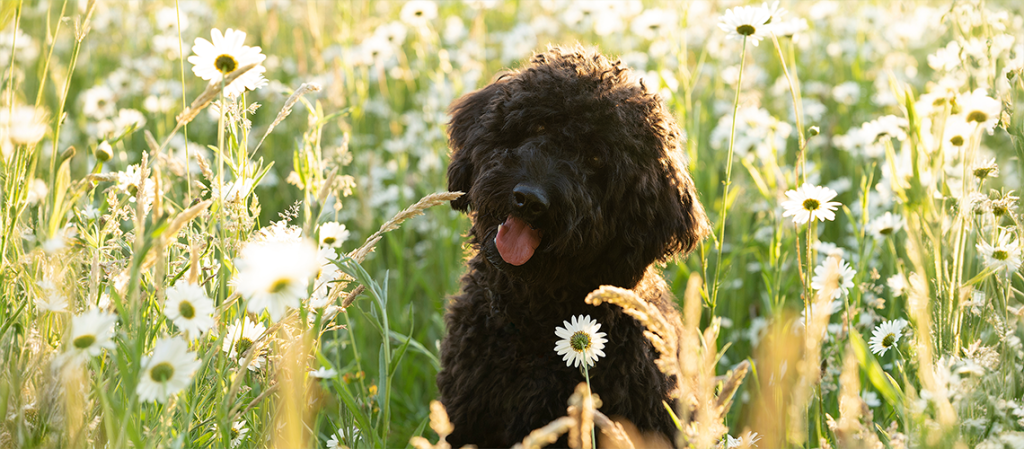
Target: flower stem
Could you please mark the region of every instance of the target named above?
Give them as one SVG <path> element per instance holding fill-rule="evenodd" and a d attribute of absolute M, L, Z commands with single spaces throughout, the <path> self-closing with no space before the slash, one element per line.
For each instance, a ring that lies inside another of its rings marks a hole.
<path fill-rule="evenodd" d="M 184 57 L 181 32 L 180 9 L 178 0 L 175 0 L 175 6 L 176 20 L 178 35 L 179 59 L 179 63 L 182 91 L 182 111 L 186 110 L 188 106 L 185 93 L 185 86 Z M 188 195 L 187 200 L 190 203 L 192 199 L 191 161 L 188 138 L 187 125 L 186 123 L 183 128 L 184 141 L 186 185 Z"/>
<path fill-rule="evenodd" d="M 588 365 L 584 360 L 583 367 L 583 371 L 584 375 L 587 385 L 588 394 L 588 398 L 583 399 L 588 400 L 592 398 L 593 394 L 591 386 Z M 590 447 L 592 448 L 596 447 L 596 434 L 595 429 L 592 425 L 590 430 L 591 436 L 591 443 Z M 582 414 L 582 408 L 581 411 Z"/>
<path fill-rule="evenodd" d="M 737 81 L 733 108 L 729 147 L 726 168 L 726 176 L 722 201 L 721 225 L 719 235 L 717 256 L 714 277 L 712 294 L 710 303 L 711 313 L 714 314 L 717 303 L 717 296 L 720 285 L 719 275 L 721 266 L 723 262 L 722 259 L 728 203 L 728 194 L 731 181 L 731 172 L 735 142 L 735 132 L 739 101 L 742 84 L 742 78 L 745 60 L 747 37 L 743 36 L 740 65 Z"/>
<path fill-rule="evenodd" d="M 771 36 L 775 47 L 785 76 L 788 82 L 794 107 L 794 113 L 797 131 L 798 131 L 798 149 L 796 167 L 798 183 L 801 184 L 806 182 L 805 148 L 806 144 L 806 140 L 804 132 L 802 111 L 802 104 L 797 86 L 794 80 L 795 77 L 791 76 L 788 70 L 786 59 L 783 54 L 779 41 L 776 35 L 772 32 Z"/>

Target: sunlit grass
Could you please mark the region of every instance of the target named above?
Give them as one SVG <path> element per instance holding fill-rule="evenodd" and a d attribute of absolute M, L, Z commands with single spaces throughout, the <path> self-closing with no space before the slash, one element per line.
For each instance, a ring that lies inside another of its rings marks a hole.
<path fill-rule="evenodd" d="M 699 250 L 664 267 L 681 304 L 684 335 L 670 335 L 651 320 L 660 368 L 678 376 L 680 447 L 744 446 L 757 436 L 757 447 L 1019 447 L 1024 439 L 1024 376 L 1021 193 L 1024 150 L 1024 37 L 1020 7 L 1013 2 L 952 3 L 791 2 L 764 13 L 772 20 L 752 31 L 735 18 L 719 21 L 733 3 L 677 2 L 260 2 L 252 3 L 13 1 L 0 4 L 0 278 L 0 447 L 374 447 L 429 446 L 450 430 L 434 384 L 446 295 L 457 292 L 468 220 L 447 208 L 446 179 L 445 109 L 451 102 L 550 44 L 581 42 L 623 59 L 668 104 L 686 133 L 690 171 L 716 232 Z M 229 27 L 246 33 L 242 45 L 260 48 L 256 64 L 211 63 L 220 76 L 211 84 L 192 73 L 193 44 Z M 562 417 L 524 441 L 526 448 L 564 432 L 578 436 L 611 423 L 582 389 Z M 182 332 L 178 284 L 214 303 L 210 330 Z M 634 311 L 644 309 L 625 292 L 599 291 L 596 297 Z M 228 89 L 235 76 L 251 82 L 248 90 Z M 251 256 L 269 244 L 280 257 Z M 190 373 L 181 389 L 173 374 Z M 628 428 L 606 438 L 629 439 Z M 188 342 L 184 352 L 167 341 Z M 103 317 L 118 317 L 111 331 Z"/>

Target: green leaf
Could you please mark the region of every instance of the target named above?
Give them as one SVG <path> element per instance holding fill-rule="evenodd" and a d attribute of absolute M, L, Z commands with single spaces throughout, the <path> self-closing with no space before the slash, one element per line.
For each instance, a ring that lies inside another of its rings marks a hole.
<path fill-rule="evenodd" d="M 389 377 L 393 376 L 397 370 L 399 363 L 405 354 L 412 340 L 411 336 L 405 338 L 405 340 L 400 347 L 395 350 L 392 356 L 388 373 Z M 389 335 L 394 333 L 389 331 Z"/>
<path fill-rule="evenodd" d="M 440 362 L 438 356 L 436 355 L 428 349 L 420 342 L 393 330 L 389 330 L 389 336 L 397 341 L 403 341 L 408 339 L 408 343 L 411 348 L 427 357 L 433 367 L 434 367 L 435 371 L 440 371 Z"/>
<path fill-rule="evenodd" d="M 383 447 L 382 443 L 376 433 L 369 431 L 373 428 L 368 417 L 364 412 L 347 386 L 342 380 L 338 382 L 333 382 L 335 392 L 339 395 L 348 410 L 357 422 L 359 428 L 364 431 L 364 435 L 368 434 L 372 439 L 375 447 Z"/>
<path fill-rule="evenodd" d="M 860 334 L 855 330 L 851 330 L 850 335 L 850 343 L 856 357 L 860 366 L 874 387 L 879 391 L 889 404 L 895 408 L 901 407 L 905 402 L 905 397 L 902 391 L 891 377 L 883 370 L 878 362 L 870 352 L 865 342 Z"/>

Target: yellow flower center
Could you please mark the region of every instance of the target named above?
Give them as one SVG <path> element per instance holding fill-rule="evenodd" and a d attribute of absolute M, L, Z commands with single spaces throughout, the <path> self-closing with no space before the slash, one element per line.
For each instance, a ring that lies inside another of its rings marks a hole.
<path fill-rule="evenodd" d="M 223 74 L 227 74 L 233 71 L 238 68 L 238 63 L 236 59 L 232 56 L 227 54 L 222 54 L 217 57 L 214 62 L 214 65 L 217 70 Z"/>
<path fill-rule="evenodd" d="M 1002 261 L 1004 261 L 1008 259 L 1009 255 L 1008 251 L 1002 250 L 994 250 L 992 256 L 993 258 Z"/>
<path fill-rule="evenodd" d="M 84 349 L 89 347 L 95 342 L 96 338 L 94 335 L 83 335 L 78 337 L 73 340 L 73 347 L 80 349 Z"/>
<path fill-rule="evenodd" d="M 757 30 L 751 25 L 745 24 L 737 27 L 736 30 L 738 34 L 745 36 L 749 36 L 754 34 Z"/>
<path fill-rule="evenodd" d="M 813 211 L 817 210 L 820 206 L 820 202 L 818 200 L 811 198 L 807 198 L 802 204 L 804 209 L 809 211 Z"/>
<path fill-rule="evenodd" d="M 893 333 L 889 333 L 883 338 L 881 343 L 883 347 L 888 348 L 893 346 L 895 342 L 896 337 Z"/>
<path fill-rule="evenodd" d="M 290 284 L 290 280 L 286 278 L 282 278 L 275 281 L 270 287 L 268 291 L 274 294 L 279 293 L 288 288 Z"/>
<path fill-rule="evenodd" d="M 244 355 L 247 350 L 255 343 L 249 339 L 242 336 L 235 344 L 235 348 L 238 358 L 241 359 Z"/>
<path fill-rule="evenodd" d="M 951 143 L 955 146 L 962 146 L 964 143 L 964 138 L 961 136 L 957 135 L 950 138 L 950 143 Z"/>
<path fill-rule="evenodd" d="M 581 331 L 576 331 L 570 338 L 570 345 L 574 351 L 578 352 L 582 352 L 590 348 L 591 344 L 591 340 L 589 335 L 585 332 Z"/>
<path fill-rule="evenodd" d="M 171 378 L 175 372 L 174 368 L 169 362 L 163 362 L 153 367 L 150 371 L 150 377 L 155 381 L 159 383 L 165 382 Z"/>
<path fill-rule="evenodd" d="M 996 169 L 993 167 L 978 167 L 980 168 L 975 168 L 973 172 L 974 176 L 980 179 L 985 179 Z"/>
<path fill-rule="evenodd" d="M 186 319 L 190 319 L 194 318 L 195 314 L 195 309 L 191 303 L 187 301 L 182 301 L 179 305 L 179 314 Z"/>
<path fill-rule="evenodd" d="M 970 112 L 966 117 L 966 121 L 971 122 L 983 123 L 988 120 L 988 116 L 983 112 L 975 110 Z"/>
<path fill-rule="evenodd" d="M 323 243 L 328 244 L 328 245 L 333 244 L 336 240 L 337 239 L 333 236 L 327 236 L 323 238 Z"/>

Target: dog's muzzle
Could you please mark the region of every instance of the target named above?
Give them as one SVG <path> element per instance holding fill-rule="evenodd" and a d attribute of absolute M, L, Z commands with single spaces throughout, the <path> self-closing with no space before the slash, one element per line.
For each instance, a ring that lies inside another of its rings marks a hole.
<path fill-rule="evenodd" d="M 502 260 L 507 263 L 514 266 L 521 266 L 532 258 L 536 249 L 540 244 L 543 233 L 532 225 L 546 213 L 550 205 L 547 195 L 543 189 L 535 185 L 527 183 L 520 183 L 513 189 L 511 200 L 512 212 L 498 228 L 494 241 L 495 246 Z"/>
<path fill-rule="evenodd" d="M 546 213 L 550 205 L 547 195 L 541 187 L 528 183 L 520 183 L 513 188 L 512 199 L 512 205 L 514 214 L 529 223 L 533 223 L 544 214 Z"/>

